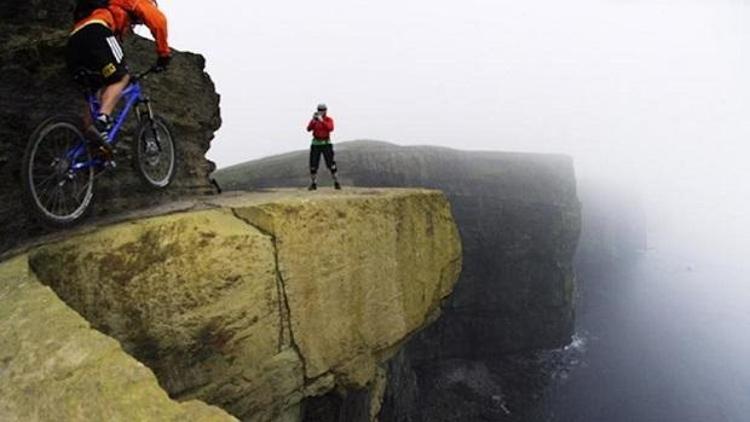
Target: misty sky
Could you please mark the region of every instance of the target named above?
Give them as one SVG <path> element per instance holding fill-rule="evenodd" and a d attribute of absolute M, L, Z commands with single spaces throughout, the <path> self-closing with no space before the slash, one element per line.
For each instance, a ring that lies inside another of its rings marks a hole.
<path fill-rule="evenodd" d="M 644 190 L 651 204 L 670 204 L 650 216 L 652 225 L 677 225 L 673 231 L 695 240 L 697 225 L 704 232 L 722 231 L 739 248 L 750 245 L 748 145 L 750 138 L 750 82 L 750 3 L 746 0 L 617 0 L 525 1 L 487 0 L 437 1 L 356 0 L 247 2 L 235 0 L 208 3 L 196 0 L 160 1 L 170 20 L 171 42 L 174 48 L 199 52 L 208 59 L 208 69 L 222 96 L 223 124 L 208 156 L 221 167 L 285 151 L 308 148 L 310 138 L 303 129 L 318 102 L 325 101 L 338 125 L 334 140 L 375 139 L 405 144 L 430 144 L 462 148 L 566 153 L 575 157 L 579 177 L 606 178 Z"/>

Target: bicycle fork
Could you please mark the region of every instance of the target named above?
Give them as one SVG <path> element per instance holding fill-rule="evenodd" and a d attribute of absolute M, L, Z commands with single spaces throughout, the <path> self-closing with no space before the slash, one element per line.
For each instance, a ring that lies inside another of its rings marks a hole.
<path fill-rule="evenodd" d="M 160 153 L 162 152 L 161 140 L 160 140 L 158 132 L 156 128 L 153 110 L 151 106 L 150 100 L 147 96 L 141 100 L 141 104 L 145 106 L 146 109 L 144 113 L 143 109 L 138 115 L 139 124 L 143 121 L 144 117 L 148 119 L 149 125 L 152 132 L 153 138 Z"/>

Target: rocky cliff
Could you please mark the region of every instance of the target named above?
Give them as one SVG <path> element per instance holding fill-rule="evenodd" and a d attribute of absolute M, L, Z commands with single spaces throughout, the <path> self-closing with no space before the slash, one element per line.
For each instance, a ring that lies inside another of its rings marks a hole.
<path fill-rule="evenodd" d="M 0 251 L 6 250 L 25 238 L 44 231 L 31 220 L 22 203 L 20 169 L 25 146 L 34 128 L 49 115 L 62 112 L 80 112 L 84 110 L 82 96 L 66 71 L 64 61 L 64 47 L 71 24 L 73 0 L 49 1 L 33 0 L 5 4 L 0 11 L 0 140 L 0 223 Z M 153 101 L 154 109 L 172 123 L 178 150 L 178 166 L 174 185 L 165 192 L 155 193 L 143 186 L 130 165 L 129 136 L 120 139 L 122 148 L 118 156 L 119 167 L 116 172 L 99 178 L 96 185 L 96 214 L 152 205 L 185 195 L 213 192 L 207 177 L 215 166 L 204 158 L 214 133 L 220 125 L 219 100 L 211 80 L 204 70 L 205 62 L 201 56 L 189 53 L 175 52 L 173 64 L 167 73 L 153 77 L 146 82 L 146 90 Z M 124 48 L 131 68 L 135 72 L 147 69 L 156 60 L 152 42 L 133 36 Z"/>
<path fill-rule="evenodd" d="M 219 409 L 197 401 L 177 402 L 170 399 L 150 370 L 123 351 L 117 341 L 91 328 L 90 324 L 58 298 L 50 288 L 44 286 L 28 267 L 27 256 L 22 256 L 0 265 L 0 420 L 8 422 L 37 421 L 126 421 L 131 420 L 194 421 L 231 421 L 235 419 Z"/>
<path fill-rule="evenodd" d="M 76 236 L 33 248 L 0 267 L 0 420 L 58 420 L 67 418 L 94 420 L 229 420 L 230 416 L 195 400 L 218 406 L 245 421 L 313 421 L 333 412 L 347 420 L 371 420 L 380 413 L 386 383 L 385 364 L 413 334 L 435 319 L 441 303 L 451 292 L 461 269 L 461 244 L 448 201 L 438 191 L 365 189 L 340 193 L 282 191 L 247 195 L 231 195 L 192 203 L 189 211 L 135 220 L 82 232 Z M 158 389 L 153 375 L 122 351 L 149 367 L 174 402 Z"/>
<path fill-rule="evenodd" d="M 573 331 L 573 307 L 574 273 L 572 265 L 580 230 L 580 212 L 572 160 L 564 156 L 492 152 L 471 152 L 431 147 L 403 147 L 381 142 L 351 142 L 338 145 L 336 152 L 342 179 L 347 185 L 424 187 L 442 189 L 451 201 L 464 244 L 464 269 L 455 294 L 448 305 L 450 309 L 433 329 L 442 333 L 433 337 L 437 344 L 424 353 L 450 357 L 479 356 L 564 345 Z M 214 176 L 223 188 L 252 190 L 278 186 L 305 186 L 308 182 L 305 151 L 263 159 L 217 171 Z"/>
<path fill-rule="evenodd" d="M 336 149 L 341 178 L 346 185 L 430 187 L 443 190 L 452 204 L 464 245 L 464 267 L 459 281 L 442 317 L 408 344 L 403 353 L 392 361 L 385 421 L 430 420 L 523 420 L 525 408 L 538 397 L 539 384 L 544 384 L 544 370 L 533 354 L 516 361 L 508 361 L 509 355 L 565 345 L 573 335 L 575 277 L 573 264 L 581 223 L 580 211 L 572 160 L 565 156 L 492 152 L 471 152 L 432 147 L 400 147 L 389 143 L 360 141 L 339 144 Z M 224 189 L 262 189 L 274 186 L 304 186 L 308 181 L 306 171 L 306 152 L 301 151 L 255 161 L 217 171 L 215 177 Z"/>

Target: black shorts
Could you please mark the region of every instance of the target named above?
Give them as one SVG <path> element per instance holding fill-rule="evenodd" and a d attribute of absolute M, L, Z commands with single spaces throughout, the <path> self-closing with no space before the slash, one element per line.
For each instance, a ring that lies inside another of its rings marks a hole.
<path fill-rule="evenodd" d="M 310 170 L 313 173 L 317 173 L 321 155 L 325 158 L 326 165 L 334 174 L 337 170 L 336 163 L 334 157 L 333 145 L 329 143 L 324 145 L 312 145 L 311 147 L 309 160 Z"/>
<path fill-rule="evenodd" d="M 67 46 L 67 65 L 69 70 L 74 77 L 88 88 L 97 89 L 113 84 L 121 80 L 128 72 L 122 48 L 111 30 L 102 24 L 94 23 L 83 27 L 69 38 Z"/>

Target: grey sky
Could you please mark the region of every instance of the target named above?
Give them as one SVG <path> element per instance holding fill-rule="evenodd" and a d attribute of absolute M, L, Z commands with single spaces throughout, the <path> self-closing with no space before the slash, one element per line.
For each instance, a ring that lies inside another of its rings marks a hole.
<path fill-rule="evenodd" d="M 434 1 L 356 0 L 250 2 L 233 0 L 210 3 L 194 0 L 159 2 L 170 18 L 172 44 L 179 49 L 195 51 L 207 56 L 208 68 L 221 94 L 224 123 L 208 155 L 221 167 L 277 153 L 307 147 L 309 140 L 303 128 L 318 102 L 326 101 L 338 126 L 334 140 L 377 139 L 406 144 L 434 144 L 466 149 L 481 149 L 559 152 L 574 156 L 581 177 L 606 177 L 644 188 L 652 203 L 668 202 L 670 206 L 652 216 L 653 225 L 674 225 L 677 210 L 690 209 L 673 231 L 693 236 L 697 226 L 707 233 L 706 219 L 719 219 L 709 231 L 720 230 L 730 234 L 747 229 L 737 240 L 742 247 L 750 245 L 750 225 L 745 222 L 750 196 L 748 162 L 750 76 L 750 2 L 739 0 L 623 0 L 521 1 L 491 0 Z"/>

